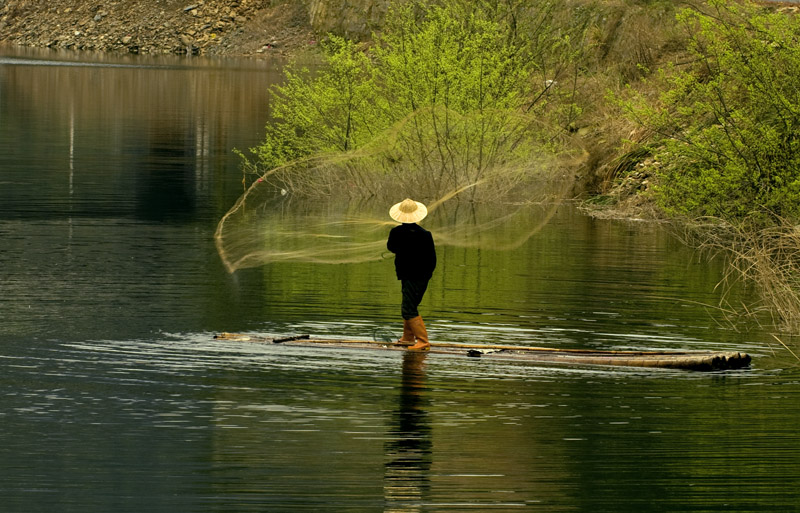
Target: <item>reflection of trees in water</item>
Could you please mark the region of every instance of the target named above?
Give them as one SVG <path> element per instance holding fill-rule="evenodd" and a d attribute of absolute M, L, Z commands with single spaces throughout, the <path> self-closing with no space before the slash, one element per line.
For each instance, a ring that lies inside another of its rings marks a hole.
<path fill-rule="evenodd" d="M 0 203 L 36 201 L 45 194 L 63 194 L 69 198 L 68 212 L 61 204 L 45 205 L 38 201 L 36 210 L 21 208 L 39 216 L 120 216 L 159 222 L 194 218 L 200 205 L 228 208 L 233 194 L 238 193 L 236 163 L 231 147 L 252 144 L 268 115 L 269 84 L 283 79 L 279 71 L 263 63 L 232 63 L 222 66 L 217 60 L 193 59 L 190 66 L 178 59 L 89 56 L 48 51 L 14 50 L 10 62 L 19 56 L 25 65 L 5 65 L 0 73 L 0 108 L 4 121 L 0 134 L 8 150 L 0 159 L 0 167 L 14 174 L 11 185 L 0 187 Z"/>
<path fill-rule="evenodd" d="M 413 512 L 421 510 L 421 502 L 427 496 L 429 489 L 429 473 L 432 461 L 431 427 L 427 409 L 428 401 L 425 395 L 425 385 L 424 362 L 427 354 L 408 352 L 403 357 L 403 368 L 398 407 L 392 416 L 390 440 L 385 443 L 386 458 L 384 480 L 385 512 Z"/>

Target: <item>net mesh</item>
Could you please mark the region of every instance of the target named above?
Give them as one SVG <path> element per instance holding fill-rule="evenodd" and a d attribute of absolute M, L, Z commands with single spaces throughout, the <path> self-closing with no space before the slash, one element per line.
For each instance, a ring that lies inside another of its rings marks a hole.
<path fill-rule="evenodd" d="M 220 257 L 229 272 L 279 261 L 290 261 L 332 264 L 366 262 L 391 257 L 386 248 L 386 240 L 390 228 L 398 224 L 387 215 L 391 203 L 402 200 L 405 194 L 398 194 L 393 198 L 375 197 L 365 200 L 350 200 L 346 198 L 297 198 L 265 182 L 256 181 L 218 223 L 215 240 Z M 476 203 L 459 199 L 458 194 L 422 200 L 429 205 L 429 215 L 419 223 L 431 231 L 438 247 L 446 246 L 510 250 L 520 246 L 545 226 L 556 210 L 568 187 L 562 182 L 558 191 L 551 190 L 527 201 L 514 203 Z"/>
<path fill-rule="evenodd" d="M 392 205 L 408 197 L 426 204 L 429 214 L 420 224 L 432 231 L 437 245 L 510 249 L 519 246 L 540 230 L 572 187 L 573 168 L 582 157 L 554 151 L 540 139 L 529 138 L 530 117 L 507 118 L 502 126 L 493 117 L 467 118 L 443 109 L 422 109 L 355 150 L 330 152 L 288 163 L 265 172 L 256 172 L 251 165 L 244 181 L 252 180 L 236 203 L 220 220 L 215 236 L 218 251 L 229 272 L 277 261 L 336 263 L 364 262 L 389 257 L 384 246 L 389 229 L 396 224 L 387 214 Z M 482 132 L 474 131 L 483 122 Z"/>

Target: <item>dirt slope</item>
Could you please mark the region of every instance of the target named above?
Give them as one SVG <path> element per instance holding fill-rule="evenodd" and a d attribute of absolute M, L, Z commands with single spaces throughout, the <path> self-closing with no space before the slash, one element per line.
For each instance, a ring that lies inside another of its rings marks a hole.
<path fill-rule="evenodd" d="M 29 46 L 155 54 L 173 53 L 230 56 L 254 56 L 291 53 L 315 42 L 305 2 L 277 0 L 97 0 L 93 2 L 69 0 L 0 0 L 0 42 Z"/>

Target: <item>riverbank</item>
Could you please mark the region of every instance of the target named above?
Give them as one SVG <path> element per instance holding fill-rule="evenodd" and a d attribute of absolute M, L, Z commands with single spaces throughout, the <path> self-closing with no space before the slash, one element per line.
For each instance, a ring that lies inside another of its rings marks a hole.
<path fill-rule="evenodd" d="M 196 0 L 156 2 L 149 0 L 121 0 L 99 3 L 52 0 L 42 7 L 41 3 L 25 0 L 0 1 L 0 41 L 21 46 L 142 54 L 182 54 L 218 56 L 267 56 L 277 54 L 288 55 L 315 43 L 307 8 L 303 2 L 274 2 L 258 0 Z"/>

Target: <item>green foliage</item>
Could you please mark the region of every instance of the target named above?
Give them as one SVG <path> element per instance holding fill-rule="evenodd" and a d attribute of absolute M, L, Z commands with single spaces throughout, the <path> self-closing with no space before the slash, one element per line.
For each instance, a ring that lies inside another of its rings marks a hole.
<path fill-rule="evenodd" d="M 537 24 L 521 33 L 518 13 L 502 2 L 447 2 L 444 6 L 422 1 L 397 3 L 389 12 L 384 30 L 369 49 L 363 49 L 351 42 L 331 36 L 325 48 L 325 65 L 314 73 L 289 67 L 285 84 L 274 89 L 273 115 L 264 142 L 253 150 L 258 173 L 310 158 L 339 162 L 349 155 L 347 180 L 367 184 L 365 173 L 387 176 L 416 174 L 417 185 L 425 185 L 431 195 L 477 183 L 499 171 L 508 177 L 543 151 L 557 147 L 557 121 L 567 121 L 578 113 L 567 93 L 555 91 L 553 70 L 563 68 L 549 63 L 568 59 L 569 37 L 559 35 L 547 23 L 549 1 L 533 2 L 540 7 L 537 15 L 524 18 Z M 354 177 L 352 157 L 363 159 L 369 156 L 369 171 L 358 169 L 359 177 Z"/>
<path fill-rule="evenodd" d="M 257 155 L 259 166 L 264 169 L 271 169 L 313 154 L 338 151 L 346 151 L 363 143 L 378 123 L 370 117 L 371 111 L 365 107 L 374 97 L 373 69 L 365 54 L 359 50 L 353 42 L 332 35 L 324 45 L 326 67 L 324 71 L 315 75 L 305 68 L 298 70 L 290 66 L 285 73 L 286 81 L 284 85 L 274 88 L 273 119 L 266 127 L 266 139 L 252 151 Z"/>
<path fill-rule="evenodd" d="M 393 99 L 392 108 L 399 108 L 405 113 L 416 111 L 419 107 L 441 105 L 462 114 L 493 109 L 515 109 L 522 106 L 531 69 L 523 60 L 519 47 L 507 44 L 504 28 L 480 11 L 462 14 L 462 18 L 456 18 L 452 9 L 432 6 L 423 21 L 416 20 L 412 4 L 402 4 L 390 14 L 385 30 L 374 53 L 383 77 L 383 87 L 388 97 Z"/>
<path fill-rule="evenodd" d="M 690 36 L 690 50 L 695 59 L 689 69 L 664 71 L 669 85 L 661 98 L 661 105 L 630 104 L 630 112 L 661 136 L 656 157 L 662 164 L 656 195 L 662 207 L 674 214 L 768 221 L 781 217 L 797 218 L 800 213 L 800 47 L 800 23 L 798 19 L 751 4 L 719 0 L 708 1 L 709 12 L 685 9 L 678 16 Z"/>
<path fill-rule="evenodd" d="M 416 19 L 413 5 L 405 4 L 391 13 L 384 33 L 374 51 L 376 65 L 381 71 L 383 95 L 388 115 L 398 116 L 397 121 L 414 116 L 400 138 L 401 155 L 395 155 L 394 161 L 406 160 L 435 178 L 457 176 L 464 173 L 451 187 L 477 181 L 527 135 L 531 120 L 520 116 L 530 95 L 529 86 L 533 68 L 524 61 L 519 45 L 509 44 L 504 28 L 480 11 L 457 13 L 452 9 L 434 6 L 428 10 L 423 20 Z"/>

